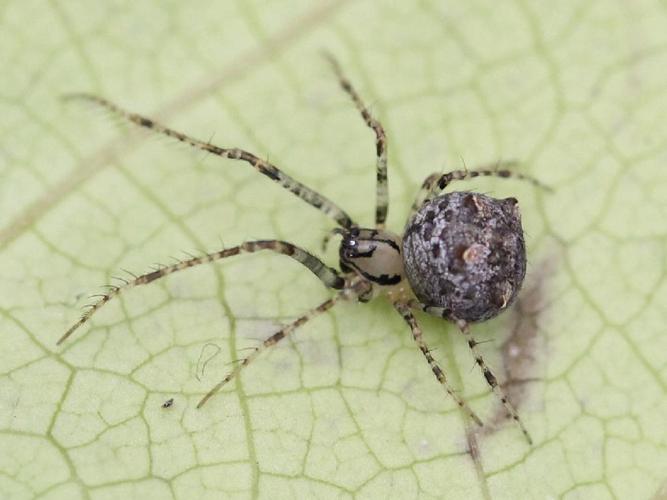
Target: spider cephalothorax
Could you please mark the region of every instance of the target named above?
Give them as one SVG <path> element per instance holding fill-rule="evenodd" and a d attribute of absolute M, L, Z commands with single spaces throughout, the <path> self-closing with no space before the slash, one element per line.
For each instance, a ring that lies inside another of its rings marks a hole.
<path fill-rule="evenodd" d="M 401 238 L 397 235 L 385 230 L 358 228 L 352 228 L 351 230 L 342 232 L 343 236 L 339 251 L 341 271 L 346 272 L 354 271 L 375 285 L 382 286 L 390 286 L 398 284 L 404 276 L 401 246 Z"/>
<path fill-rule="evenodd" d="M 168 128 L 146 117 L 126 111 L 102 98 L 86 94 L 77 94 L 69 97 L 93 102 L 139 126 L 170 137 L 217 156 L 247 163 L 253 168 L 331 218 L 339 226 L 332 233 L 342 236 L 339 251 L 340 271 L 328 266 L 313 254 L 289 242 L 278 240 L 256 240 L 188 259 L 124 281 L 123 285 L 109 287 L 65 333 L 57 342 L 63 342 L 108 302 L 128 288 L 148 284 L 184 269 L 246 253 L 269 251 L 287 256 L 307 268 L 327 287 L 337 292 L 334 296 L 303 314 L 262 342 L 199 401 L 199 408 L 265 349 L 274 345 L 309 320 L 329 310 L 340 300 L 356 300 L 365 302 L 378 295 L 386 297 L 408 325 L 414 339 L 436 378 L 460 408 L 479 426 L 483 423 L 449 383 L 425 342 L 413 311 L 424 311 L 455 322 L 467 339 L 467 343 L 488 384 L 530 442 L 530 438 L 518 415 L 480 354 L 468 324 L 495 316 L 513 301 L 521 285 L 525 272 L 525 251 L 518 207 L 515 198 L 500 200 L 480 194 L 461 192 L 440 195 L 450 182 L 481 176 L 515 177 L 539 184 L 532 178 L 506 170 L 499 162 L 493 169 L 457 170 L 444 174 L 434 173 L 427 177 L 416 197 L 405 233 L 402 237 L 385 229 L 388 206 L 386 136 L 381 124 L 371 115 L 335 60 L 328 56 L 342 88 L 352 99 L 367 125 L 375 133 L 376 167 L 376 195 L 375 228 L 360 228 L 347 213 L 331 200 L 295 180 L 274 165 L 249 152 L 236 148 L 219 147 Z"/>

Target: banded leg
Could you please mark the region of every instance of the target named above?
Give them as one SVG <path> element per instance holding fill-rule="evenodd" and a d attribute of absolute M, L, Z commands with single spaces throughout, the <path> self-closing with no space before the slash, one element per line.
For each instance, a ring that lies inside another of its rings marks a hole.
<path fill-rule="evenodd" d="M 505 392 L 499 385 L 496 378 L 484 361 L 478 348 L 478 343 L 471 334 L 469 325 L 466 321 L 458 320 L 457 325 L 467 340 L 468 345 L 474 358 L 476 363 L 480 368 L 488 384 L 496 396 L 501 402 L 512 419 L 517 423 L 529 444 L 532 445 L 533 441 L 521 420 L 516 410 L 509 401 Z"/>
<path fill-rule="evenodd" d="M 482 176 L 491 176 L 503 178 L 514 178 L 530 182 L 535 186 L 551 192 L 551 188 L 530 176 L 509 170 L 506 168 L 500 168 L 517 164 L 513 161 L 508 162 L 500 162 L 496 164 L 495 168 L 483 168 L 472 170 L 457 170 L 443 174 L 435 181 L 432 191 L 433 195 L 437 195 L 442 191 L 453 181 L 470 179 Z"/>
<path fill-rule="evenodd" d="M 480 368 L 487 382 L 496 396 L 501 402 L 512 419 L 517 423 L 529 444 L 532 445 L 533 441 L 521 420 L 516 410 L 509 401 L 506 394 L 499 385 L 496 378 L 484 361 L 477 347 L 479 344 L 473 337 L 470 331 L 469 325 L 466 321 L 460 320 L 455 320 L 449 316 L 448 312 L 445 308 L 417 303 L 413 304 L 428 314 L 441 317 L 450 321 L 454 320 L 466 339 L 476 363 Z"/>
<path fill-rule="evenodd" d="M 432 190 L 435 183 L 441 175 L 439 172 L 434 172 L 427 177 L 423 182 L 417 194 L 413 203 L 407 220 L 409 221 L 412 217 L 421 207 L 429 196 Z"/>
<path fill-rule="evenodd" d="M 169 128 L 141 115 L 129 112 L 107 100 L 103 98 L 89 94 L 82 93 L 80 94 L 67 94 L 64 99 L 72 99 L 90 101 L 106 109 L 115 115 L 154 132 L 170 137 L 196 148 L 224 158 L 239 160 L 247 162 L 256 170 L 303 200 L 310 205 L 320 210 L 333 219 L 342 227 L 348 228 L 353 225 L 352 219 L 332 201 L 289 176 L 272 164 L 244 150 L 236 148 L 222 148 L 194 138 Z"/>
<path fill-rule="evenodd" d="M 290 243 L 277 240 L 259 240 L 246 242 L 240 245 L 181 261 L 175 264 L 157 269 L 151 272 L 135 277 L 131 280 L 126 280 L 124 284 L 119 286 L 110 286 L 108 291 L 100 296 L 97 301 L 89 305 L 87 310 L 75 324 L 71 326 L 57 342 L 57 346 L 61 344 L 76 330 L 83 325 L 101 308 L 113 298 L 119 295 L 126 290 L 141 285 L 146 285 L 173 273 L 203 264 L 230 257 L 243 253 L 251 253 L 266 250 L 285 255 L 299 262 L 316 275 L 328 288 L 341 289 L 345 286 L 345 279 L 334 269 L 327 266 L 320 260 L 308 252 Z"/>
<path fill-rule="evenodd" d="M 376 226 L 379 230 L 384 228 L 389 206 L 388 189 L 387 156 L 387 144 L 385 131 L 380 123 L 371 114 L 350 82 L 345 76 L 337 60 L 330 53 L 325 53 L 325 56 L 332 66 L 341 87 L 350 97 L 364 120 L 367 126 L 373 130 L 376 136 L 376 211 L 375 216 Z"/>
<path fill-rule="evenodd" d="M 197 403 L 197 409 L 201 408 L 213 395 L 219 391 L 265 350 L 274 345 L 298 328 L 310 320 L 330 309 L 341 299 L 346 298 L 343 293 L 339 293 L 338 295 L 322 303 L 315 308 L 310 310 L 292 322 L 286 325 L 278 331 L 265 340 L 246 357 L 216 385 Z"/>
<path fill-rule="evenodd" d="M 433 373 L 445 390 L 453 399 L 459 407 L 465 411 L 473 420 L 477 425 L 482 426 L 482 422 L 479 418 L 463 399 L 458 396 L 447 380 L 445 374 L 432 356 L 430 351 L 423 338 L 422 332 L 408 304 L 394 303 L 395 308 L 403 318 L 411 329 L 412 335 L 420 350 L 426 359 Z"/>

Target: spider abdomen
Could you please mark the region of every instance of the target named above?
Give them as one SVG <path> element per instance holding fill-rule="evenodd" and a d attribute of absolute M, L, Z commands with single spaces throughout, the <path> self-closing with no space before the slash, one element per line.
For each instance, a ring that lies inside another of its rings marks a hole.
<path fill-rule="evenodd" d="M 469 321 L 481 321 L 494 317 L 514 301 L 524 279 L 526 267 L 525 246 L 517 200 L 513 198 L 498 199 L 478 193 L 466 192 L 452 192 L 429 200 L 418 210 L 408 223 L 403 240 L 403 257 L 405 273 L 416 296 L 425 305 L 444 308 L 448 318 Z"/>

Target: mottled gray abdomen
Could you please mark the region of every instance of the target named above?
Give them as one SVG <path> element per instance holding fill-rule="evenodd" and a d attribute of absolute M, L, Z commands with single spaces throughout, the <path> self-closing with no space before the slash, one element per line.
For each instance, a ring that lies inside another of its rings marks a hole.
<path fill-rule="evenodd" d="M 517 201 L 514 197 L 501 200 L 481 194 L 468 192 L 453 192 L 435 198 L 425 203 L 408 223 L 403 240 L 403 257 L 406 275 L 417 298 L 426 305 L 442 307 L 447 310 L 447 317 L 469 321 L 481 321 L 494 317 L 514 301 L 524 279 L 526 266 L 525 245 Z"/>

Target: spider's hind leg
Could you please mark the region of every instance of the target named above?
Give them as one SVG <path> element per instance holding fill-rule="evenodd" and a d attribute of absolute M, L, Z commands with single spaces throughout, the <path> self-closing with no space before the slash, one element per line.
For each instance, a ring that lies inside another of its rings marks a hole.
<path fill-rule="evenodd" d="M 481 420 L 462 398 L 458 396 L 454 389 L 449 383 L 444 372 L 432 355 L 423 337 L 421 329 L 409 306 L 402 303 L 398 302 L 393 304 L 395 308 L 403 318 L 410 328 L 414 339 L 429 365 L 434 375 L 449 395 L 464 412 L 469 415 L 476 424 L 480 426 L 483 425 Z"/>
<path fill-rule="evenodd" d="M 479 342 L 476 341 L 472 335 L 469 325 L 466 321 L 458 320 L 456 323 L 460 330 L 466 338 L 469 347 L 477 365 L 480 367 L 485 379 L 498 399 L 503 405 L 509 416 L 517 423 L 529 444 L 533 444 L 532 438 L 528 432 L 514 407 L 509 401 L 506 393 L 499 385 L 495 376 L 485 362 L 478 348 Z"/>
<path fill-rule="evenodd" d="M 474 358 L 475 362 L 480 368 L 485 379 L 492 391 L 500 401 L 511 418 L 517 423 L 529 444 L 533 444 L 532 438 L 525 427 L 516 410 L 508 399 L 507 395 L 500 386 L 495 376 L 484 360 L 478 348 L 479 342 L 475 340 L 470 331 L 470 327 L 467 321 L 461 320 L 454 320 L 466 339 L 469 348 Z M 445 319 L 452 320 L 447 310 L 441 307 L 434 306 L 430 306 L 423 304 L 416 304 L 420 309 L 429 314 L 441 317 Z"/>
<path fill-rule="evenodd" d="M 322 303 L 316 307 L 310 310 L 292 322 L 288 324 L 266 339 L 247 356 L 240 361 L 235 367 L 198 402 L 197 408 L 201 408 L 208 400 L 224 386 L 234 378 L 260 354 L 265 350 L 275 345 L 281 340 L 290 334 L 295 330 L 310 320 L 332 308 L 344 295 L 339 294 L 334 297 Z"/>

